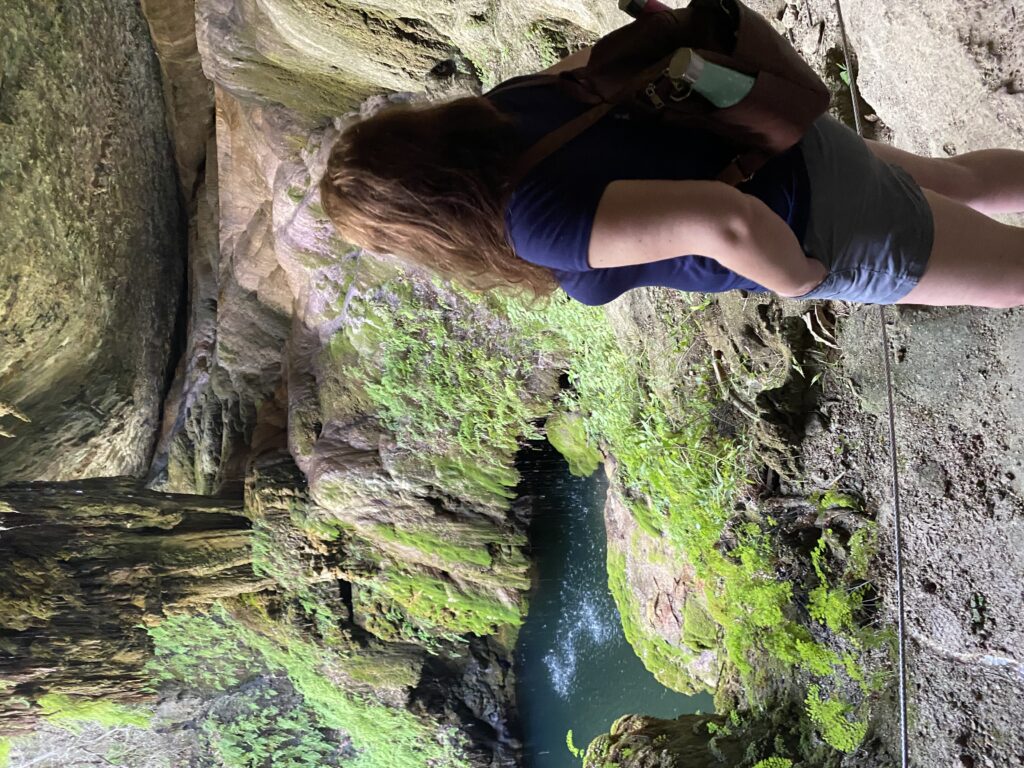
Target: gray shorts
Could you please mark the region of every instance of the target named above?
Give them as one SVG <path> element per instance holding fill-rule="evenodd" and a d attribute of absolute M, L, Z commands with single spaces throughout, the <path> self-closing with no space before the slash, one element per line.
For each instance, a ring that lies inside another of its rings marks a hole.
<path fill-rule="evenodd" d="M 800 142 L 810 181 L 810 208 L 807 229 L 802 245 L 807 254 L 820 260 L 829 268 L 829 273 L 821 284 L 798 299 L 838 299 L 863 303 L 890 304 L 905 296 L 917 283 L 923 273 L 932 248 L 934 233 L 933 213 L 918 184 L 901 168 L 878 159 L 856 133 L 829 115 L 817 119 Z"/>

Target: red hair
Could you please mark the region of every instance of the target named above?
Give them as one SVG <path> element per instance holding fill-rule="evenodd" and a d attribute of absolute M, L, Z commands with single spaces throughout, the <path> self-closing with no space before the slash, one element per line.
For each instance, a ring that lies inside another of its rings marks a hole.
<path fill-rule="evenodd" d="M 345 240 L 375 252 L 393 254 L 480 290 L 501 286 L 525 288 L 537 296 L 550 294 L 557 285 L 550 270 L 519 259 L 506 237 L 503 212 L 509 193 L 510 166 L 523 147 L 511 119 L 484 97 L 468 97 L 428 107 L 397 104 L 346 128 L 332 149 L 321 187 L 323 207 Z"/>

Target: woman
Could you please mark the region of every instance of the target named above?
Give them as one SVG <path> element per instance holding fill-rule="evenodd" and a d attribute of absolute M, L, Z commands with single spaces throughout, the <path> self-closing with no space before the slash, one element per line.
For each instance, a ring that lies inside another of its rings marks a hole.
<path fill-rule="evenodd" d="M 614 110 L 532 170 L 513 190 L 508 182 L 516 156 L 543 135 L 586 108 L 543 84 L 504 90 L 429 107 L 394 106 L 348 128 L 333 148 L 321 189 L 325 209 L 345 239 L 373 251 L 398 255 L 475 287 L 519 286 L 541 296 L 559 285 L 572 297 L 589 304 L 603 304 L 635 286 L 660 285 L 695 291 L 766 290 L 786 297 L 843 299 L 857 302 L 1008 307 L 1024 304 L 1024 230 L 1000 223 L 983 214 L 1024 211 L 1024 152 L 1006 149 L 983 150 L 952 158 L 925 158 L 862 138 L 830 117 L 821 117 L 796 146 L 761 168 L 750 181 L 735 187 L 713 180 L 730 159 L 729 147 L 713 135 L 632 121 L 623 110 Z M 543 71 L 551 75 L 586 64 L 588 48 Z"/>

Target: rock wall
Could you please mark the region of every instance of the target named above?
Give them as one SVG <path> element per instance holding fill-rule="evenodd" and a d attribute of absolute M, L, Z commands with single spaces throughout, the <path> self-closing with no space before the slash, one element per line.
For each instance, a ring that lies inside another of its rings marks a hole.
<path fill-rule="evenodd" d="M 175 131 L 179 161 L 196 170 L 191 210 L 188 337 L 170 394 L 151 479 L 160 489 L 215 494 L 260 477 L 267 456 L 288 450 L 310 486 L 275 525 L 274 549 L 284 555 L 316 552 L 318 579 L 341 588 L 348 605 L 346 624 L 362 645 L 351 666 L 380 667 L 393 655 L 405 665 L 423 666 L 421 685 L 409 692 L 376 679 L 373 695 L 413 709 L 456 725 L 471 738 L 473 765 L 513 766 L 519 759 L 509 655 L 515 632 L 471 640 L 469 646 L 448 645 L 454 633 L 464 632 L 480 598 L 486 617 L 515 622 L 528 584 L 522 521 L 509 514 L 506 501 L 462 499 L 424 466 L 412 466 L 376 418 L 363 390 L 369 348 L 360 348 L 361 324 L 353 309 L 402 270 L 341 243 L 322 210 L 316 189 L 336 133 L 369 93 L 424 86 L 411 73 L 451 58 L 444 40 L 411 42 L 400 33 L 415 23 L 398 19 L 377 26 L 369 13 L 300 3 L 201 2 L 197 6 L 198 47 L 205 72 L 214 79 L 215 124 L 196 166 L 198 134 Z M 477 81 L 464 73 L 425 80 L 437 92 L 464 91 Z M 187 44 L 161 45 L 156 46 L 167 74 Z M 454 609 L 420 597 L 414 586 L 446 593 Z M 557 374 L 537 373 L 535 384 L 551 397 L 557 385 Z M 446 660 L 424 663 L 423 643 L 435 651 L 445 646 Z M 345 38 L 348 27 L 372 30 L 371 37 Z M 344 50 L 320 49 L 326 44 L 354 46 L 365 61 Z M 158 16 L 151 20 L 154 31 L 179 27 Z M 392 75 L 373 69 L 373 58 L 387 58 Z M 195 75 L 191 58 L 178 69 L 178 78 Z M 454 561 L 450 553 L 476 553 L 471 562 Z M 357 691 L 366 686 L 350 679 L 343 685 Z M 188 2 L 179 4 L 177 14 L 188 13 Z M 259 520 L 262 506 L 249 510 Z"/>
<path fill-rule="evenodd" d="M 605 524 L 608 536 L 608 557 L 609 579 L 616 597 L 627 639 L 646 666 L 663 685 L 687 693 L 716 689 L 720 671 L 715 634 L 717 627 L 707 615 L 704 587 L 689 564 L 682 562 L 668 541 L 651 536 L 638 525 L 624 501 L 621 489 L 616 483 L 613 463 L 606 466 L 611 481 L 605 509 Z M 705 637 L 699 627 L 713 627 L 710 637 Z"/>
<path fill-rule="evenodd" d="M 860 90 L 892 131 L 895 145 L 926 155 L 944 156 L 987 147 L 1024 146 L 1024 101 L 1018 95 L 1024 83 L 1022 72 L 1024 57 L 1020 43 L 1024 21 L 1012 2 L 981 0 L 964 3 L 929 0 L 909 0 L 881 5 L 863 0 L 849 0 L 843 5 L 851 46 L 857 55 Z"/>
<path fill-rule="evenodd" d="M 53 480 L 84 476 L 142 474 L 146 471 L 159 418 L 184 267 L 184 225 L 164 118 L 158 69 L 141 14 L 132 0 L 97 3 L 26 2 L 13 0 L 0 8 L 4 40 L 0 62 L 0 224 L 4 233 L 0 258 L 0 401 L 20 410 L 29 422 L 4 424 L 15 437 L 0 440 L 0 485 L 15 480 Z"/>

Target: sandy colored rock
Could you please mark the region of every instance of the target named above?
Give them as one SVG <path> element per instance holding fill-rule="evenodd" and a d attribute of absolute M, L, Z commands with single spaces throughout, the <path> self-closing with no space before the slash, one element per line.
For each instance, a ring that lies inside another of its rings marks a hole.
<path fill-rule="evenodd" d="M 191 201 L 201 177 L 206 157 L 206 147 L 213 130 L 213 86 L 203 73 L 195 32 L 195 0 L 142 0 L 141 7 L 146 20 L 161 69 L 167 123 L 174 149 L 181 189 L 185 200 Z"/>
<path fill-rule="evenodd" d="M 613 4 L 600 2 L 506 5 L 491 8 L 475 3 L 421 2 L 413 6 L 397 2 L 356 8 L 337 3 L 305 0 L 197 0 L 197 23 L 199 43 L 207 76 L 244 101 L 278 102 L 300 113 L 315 116 L 335 116 L 353 109 L 365 98 L 383 92 L 410 91 L 442 96 L 490 86 L 509 76 L 535 69 L 539 60 L 551 64 L 566 52 L 621 24 L 626 19 Z"/>

